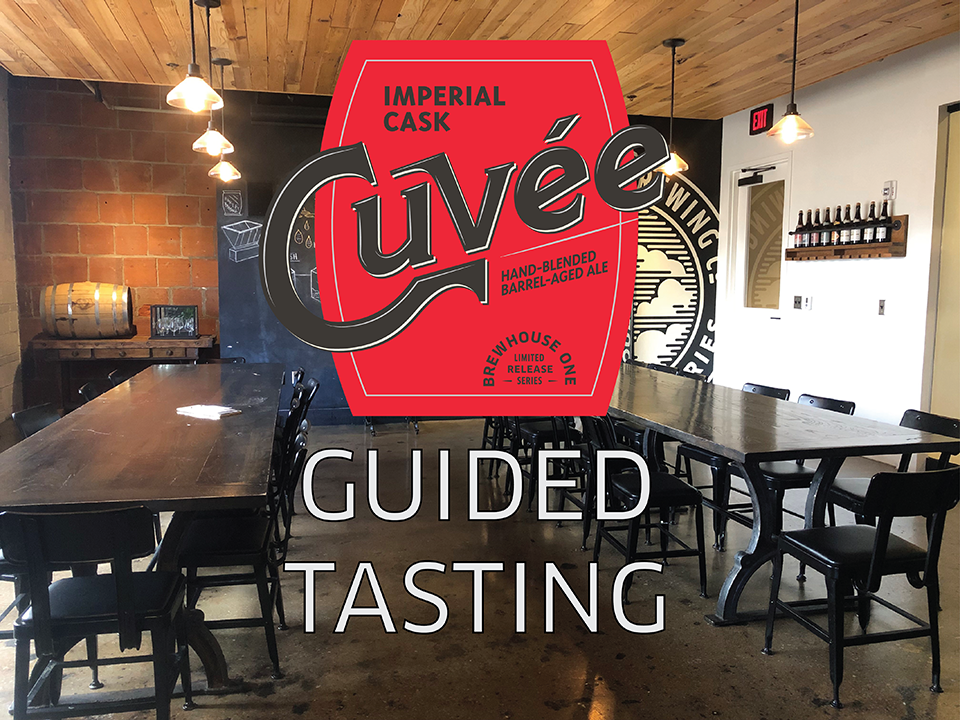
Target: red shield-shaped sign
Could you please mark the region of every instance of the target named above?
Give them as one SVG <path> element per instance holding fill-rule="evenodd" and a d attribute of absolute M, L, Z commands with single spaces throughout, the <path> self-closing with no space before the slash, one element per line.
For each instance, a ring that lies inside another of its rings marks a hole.
<path fill-rule="evenodd" d="M 638 189 L 636 180 L 665 159 L 666 147 L 658 133 L 623 135 L 627 120 L 619 82 L 605 42 L 353 42 L 342 67 L 324 133 L 322 153 L 295 173 L 284 192 L 295 195 L 315 191 L 317 281 L 324 326 L 323 333 L 301 332 L 311 321 L 286 322 L 291 313 L 264 264 L 264 286 L 279 318 L 306 342 L 335 351 L 336 368 L 353 414 L 378 416 L 597 415 L 607 411 L 620 359 L 633 294 L 637 209 L 658 200 L 662 178 Z M 268 218 L 265 247 L 284 232 L 282 195 Z"/>

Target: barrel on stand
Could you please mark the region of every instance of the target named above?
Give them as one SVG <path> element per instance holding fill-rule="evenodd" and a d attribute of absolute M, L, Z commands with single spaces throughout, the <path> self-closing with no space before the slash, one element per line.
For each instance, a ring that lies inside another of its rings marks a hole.
<path fill-rule="evenodd" d="M 107 338 L 123 336 L 132 334 L 132 300 L 130 288 L 124 285 L 92 282 L 79 282 L 46 286 L 41 295 L 40 314 L 44 331 L 53 336 L 67 338 Z"/>

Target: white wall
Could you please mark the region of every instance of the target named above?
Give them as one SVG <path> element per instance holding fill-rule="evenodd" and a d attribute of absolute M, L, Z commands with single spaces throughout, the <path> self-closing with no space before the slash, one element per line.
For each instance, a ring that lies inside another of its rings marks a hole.
<path fill-rule="evenodd" d="M 796 92 L 799 111 L 815 130 L 815 136 L 790 147 L 764 135 L 748 136 L 748 110 L 724 119 L 721 178 L 720 277 L 729 279 L 718 289 L 715 382 L 736 387 L 749 381 L 791 388 L 793 399 L 805 392 L 856 401 L 858 415 L 896 423 L 906 408 L 920 408 L 934 215 L 938 107 L 960 99 L 960 36 L 952 34 Z M 898 181 L 894 213 L 910 215 L 906 257 L 783 263 L 780 311 L 744 309 L 742 295 L 735 290 L 732 238 L 736 171 L 784 155 L 790 162 L 785 209 L 788 227 L 792 230 L 800 209 L 861 203 L 880 198 L 884 180 Z M 793 310 L 793 295 L 813 296 L 813 310 Z M 782 115 L 788 98 L 775 100 L 775 117 Z M 886 315 L 878 316 L 878 300 L 886 300 Z"/>

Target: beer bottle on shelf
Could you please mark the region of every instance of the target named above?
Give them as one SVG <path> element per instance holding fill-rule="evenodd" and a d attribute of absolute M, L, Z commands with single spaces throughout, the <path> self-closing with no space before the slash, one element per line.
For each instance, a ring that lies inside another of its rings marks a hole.
<path fill-rule="evenodd" d="M 881 242 L 889 240 L 889 230 L 887 225 L 890 221 L 890 217 L 888 211 L 888 201 L 884 199 L 879 219 L 879 223 L 876 229 L 875 240 L 877 242 Z"/>
<path fill-rule="evenodd" d="M 849 244 L 851 240 L 851 232 L 848 226 L 852 224 L 850 212 L 851 212 L 851 207 L 848 203 L 844 208 L 843 226 L 841 230 L 841 244 Z"/>
<path fill-rule="evenodd" d="M 863 231 L 863 242 L 870 243 L 874 242 L 876 228 L 875 226 L 877 221 L 876 212 L 876 205 L 874 201 L 871 201 L 867 218 L 867 225 Z"/>
<path fill-rule="evenodd" d="M 802 247 L 808 247 L 810 243 L 813 225 L 812 216 L 812 210 L 807 209 L 806 219 L 804 227 L 803 243 Z"/>
<path fill-rule="evenodd" d="M 863 232 L 862 228 L 855 228 L 850 231 L 850 242 L 855 244 L 862 242 Z M 861 207 L 861 203 L 856 203 L 855 212 L 853 222 L 856 225 L 862 224 Z"/>
<path fill-rule="evenodd" d="M 815 212 L 815 218 L 809 238 L 809 246 L 815 246 L 819 245 L 820 233 L 822 226 L 820 214 L 820 209 L 818 208 Z"/>
<path fill-rule="evenodd" d="M 820 245 L 824 246 L 833 245 L 833 225 L 830 218 L 830 207 L 824 208 L 823 225 L 823 229 L 820 236 Z"/>
<path fill-rule="evenodd" d="M 801 210 L 798 215 L 798 220 L 794 232 L 791 246 L 795 248 L 802 247 L 803 229 L 803 211 Z"/>
<path fill-rule="evenodd" d="M 838 205 L 835 212 L 833 225 L 834 231 L 831 238 L 831 244 L 836 245 L 841 245 L 842 231 L 841 206 Z"/>

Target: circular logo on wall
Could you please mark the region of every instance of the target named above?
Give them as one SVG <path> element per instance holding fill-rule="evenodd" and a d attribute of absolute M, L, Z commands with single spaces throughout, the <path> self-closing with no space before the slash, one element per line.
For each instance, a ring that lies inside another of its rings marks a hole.
<path fill-rule="evenodd" d="M 636 274 L 631 325 L 624 353 L 626 360 L 670 366 L 709 377 L 712 373 L 715 305 L 717 248 L 719 221 L 717 209 L 696 185 L 681 175 L 665 177 L 664 195 L 659 202 L 639 213 Z"/>

